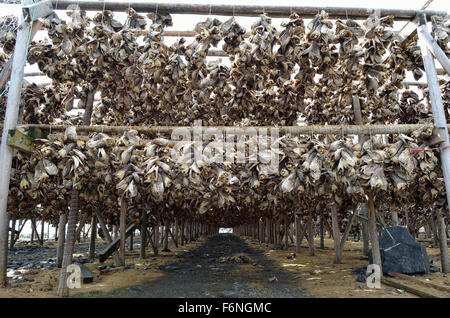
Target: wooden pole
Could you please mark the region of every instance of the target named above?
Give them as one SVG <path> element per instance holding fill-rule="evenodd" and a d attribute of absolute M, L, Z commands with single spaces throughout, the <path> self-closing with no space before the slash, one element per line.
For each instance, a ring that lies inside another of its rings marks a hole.
<path fill-rule="evenodd" d="M 358 96 L 352 96 L 352 103 L 354 114 L 354 120 L 357 125 L 362 125 L 363 123 L 360 106 L 360 100 Z M 368 255 L 369 247 L 368 226 L 365 222 L 361 222 L 362 227 L 363 245 L 363 255 Z M 368 207 L 366 202 L 360 204 L 360 211 L 362 215 L 367 217 L 368 213 Z M 361 146 L 367 139 L 367 135 L 363 134 L 358 134 L 358 141 Z"/>
<path fill-rule="evenodd" d="M 179 218 L 177 217 L 175 217 L 175 227 L 174 232 L 175 230 L 174 236 L 175 236 L 174 240 L 175 240 L 176 247 L 178 247 L 179 237 Z"/>
<path fill-rule="evenodd" d="M 42 246 L 44 242 L 44 237 L 45 223 L 43 219 L 41 222 L 41 241 L 42 245 L 41 243 Z"/>
<path fill-rule="evenodd" d="M 60 214 L 58 228 L 57 259 L 57 267 L 60 268 L 62 267 L 62 263 L 64 250 L 65 239 L 66 233 L 67 213 L 67 210 L 62 214 Z"/>
<path fill-rule="evenodd" d="M 184 217 L 181 221 L 181 229 L 180 227 L 181 233 L 181 245 L 183 246 L 185 243 L 185 220 Z"/>
<path fill-rule="evenodd" d="M 125 266 L 125 253 L 126 233 L 126 221 L 127 207 L 127 203 L 124 197 L 121 198 L 120 209 L 120 251 L 119 253 L 122 267 L 123 266 Z"/>
<path fill-rule="evenodd" d="M 433 247 L 435 247 L 439 245 L 438 233 L 437 229 L 436 218 L 436 212 L 433 208 L 431 211 L 431 225 L 433 236 Z"/>
<path fill-rule="evenodd" d="M 342 256 L 340 249 L 340 234 L 338 222 L 337 210 L 335 204 L 332 204 L 330 207 L 331 211 L 332 227 L 334 243 L 334 247 L 335 253 L 334 263 L 339 264 L 341 263 L 342 259 L 341 260 Z"/>
<path fill-rule="evenodd" d="M 68 275 L 67 268 L 71 263 L 72 265 L 74 244 L 76 239 L 75 235 L 75 231 L 78 217 L 79 207 L 79 194 L 77 189 L 73 189 L 71 193 L 70 208 L 68 216 L 67 232 L 64 249 L 62 266 L 60 276 L 58 290 L 57 292 L 58 296 L 69 296 L 69 289 L 67 285 L 67 281 Z"/>
<path fill-rule="evenodd" d="M 134 231 L 130 234 L 129 241 L 129 251 L 133 251 L 134 239 Z"/>
<path fill-rule="evenodd" d="M 391 211 L 392 221 L 392 226 L 397 226 L 399 225 L 398 218 L 398 213 L 397 211 L 393 211 L 392 213 Z"/>
<path fill-rule="evenodd" d="M 373 197 L 373 193 L 369 193 L 368 196 L 368 201 L 369 223 L 369 230 L 372 248 L 372 254 L 373 264 L 379 265 L 380 266 L 381 276 L 382 274 L 382 267 L 380 250 L 379 245 L 379 240 L 377 231 L 376 226 L 376 220 L 374 204 Z"/>
<path fill-rule="evenodd" d="M 130 7 L 139 12 L 167 12 L 173 14 L 219 15 L 228 16 L 257 16 L 264 13 L 272 17 L 288 17 L 294 12 L 304 18 L 316 16 L 320 11 L 324 10 L 329 14 L 329 18 L 338 18 L 365 19 L 376 12 L 381 16 L 393 15 L 396 20 L 412 20 L 418 14 L 423 13 L 430 17 L 433 15 L 445 16 L 447 12 L 443 11 L 396 9 L 385 9 L 346 7 L 293 6 L 261 5 L 204 4 L 163 2 L 157 3 L 152 2 L 122 1 L 109 1 L 101 2 L 97 1 L 75 0 L 53 0 L 53 5 L 60 9 L 65 9 L 70 5 L 79 5 L 81 10 L 94 11 L 102 11 L 107 10 L 123 12 Z"/>
<path fill-rule="evenodd" d="M 340 253 L 342 254 L 347 239 L 355 217 L 356 211 L 355 211 L 351 214 L 343 234 L 340 244 Z"/>
<path fill-rule="evenodd" d="M 28 45 L 31 35 L 31 27 L 29 22 L 25 21 L 23 15 L 21 14 L 19 26 L 17 33 L 12 65 L 11 77 L 8 95 L 0 147 L 0 287 L 6 287 L 7 283 L 7 272 L 9 223 L 7 209 L 7 205 L 11 170 L 11 166 L 14 149 L 8 145 L 9 130 L 15 129 L 17 124 L 23 79 L 24 67 L 26 59 Z"/>
<path fill-rule="evenodd" d="M 92 216 L 91 223 L 90 246 L 89 244 L 89 257 L 90 259 L 94 259 L 95 257 L 95 244 L 97 233 L 97 218 L 94 216 Z"/>
<path fill-rule="evenodd" d="M 295 211 L 294 217 L 295 235 L 295 249 L 296 253 L 298 253 L 300 252 L 301 244 L 300 238 L 301 226 L 301 220 L 300 215 L 296 212 Z"/>
<path fill-rule="evenodd" d="M 308 240 L 309 254 L 310 256 L 314 256 L 314 236 L 313 227 L 312 225 L 313 221 L 312 214 L 310 214 L 307 225 L 308 229 Z"/>
<path fill-rule="evenodd" d="M 158 255 L 159 247 L 159 224 L 157 221 L 157 225 L 154 226 L 154 240 L 155 250 L 154 252 L 155 256 Z"/>
<path fill-rule="evenodd" d="M 278 221 L 276 220 L 273 225 L 274 231 L 273 229 L 274 237 L 274 246 L 277 247 L 278 245 L 278 240 L 279 236 L 278 229 Z"/>
<path fill-rule="evenodd" d="M 178 248 L 178 243 L 176 239 L 175 241 L 175 238 L 172 232 L 172 230 L 169 226 L 168 232 L 171 238 L 174 243 L 175 247 Z"/>
<path fill-rule="evenodd" d="M 320 249 L 324 249 L 324 227 L 323 216 L 320 216 Z"/>
<path fill-rule="evenodd" d="M 450 205 L 450 144 L 445 112 L 442 101 L 441 94 L 436 71 L 433 57 L 429 49 L 427 48 L 426 41 L 424 34 L 429 34 L 426 24 L 426 19 L 425 15 L 421 14 L 418 29 L 419 40 L 418 44 L 421 48 L 422 56 L 428 84 L 430 100 L 434 119 L 434 125 L 439 131 L 439 135 L 444 141 L 441 145 L 440 155 L 446 190 L 447 200 L 448 205 Z"/>
<path fill-rule="evenodd" d="M 79 225 L 76 231 L 75 236 L 76 239 L 79 243 L 81 240 L 81 232 L 83 229 L 85 225 L 87 218 L 88 218 L 87 213 L 84 213 L 81 220 Z"/>
<path fill-rule="evenodd" d="M 439 234 L 439 242 L 440 252 L 441 262 L 442 272 L 445 273 L 450 273 L 449 254 L 448 256 L 447 241 L 446 228 L 445 224 L 444 219 L 441 214 L 441 210 L 439 209 L 435 211 L 437 222 L 437 226 Z"/>
<path fill-rule="evenodd" d="M 147 218 L 148 220 L 147 214 L 145 211 L 141 211 L 142 218 L 141 219 L 140 234 L 141 238 L 140 253 L 140 257 L 141 259 L 145 259 L 146 257 L 146 253 L 145 249 L 147 244 Z"/>
<path fill-rule="evenodd" d="M 169 250 L 168 246 L 169 242 L 169 225 L 167 220 L 165 220 L 164 229 L 164 240 L 163 251 L 167 251 Z"/>
<path fill-rule="evenodd" d="M 288 250 L 289 246 L 289 237 L 288 232 L 289 224 L 288 215 L 286 212 L 284 220 L 285 229 L 284 227 L 285 234 L 284 232 L 285 240 L 285 250 Z"/>
<path fill-rule="evenodd" d="M 36 222 L 34 218 L 32 218 L 31 221 L 33 231 L 36 237 L 37 238 L 40 245 L 43 245 L 43 243 L 40 237 L 37 229 Z"/>
<path fill-rule="evenodd" d="M 34 242 L 35 231 L 33 225 L 31 229 L 30 244 L 33 244 Z"/>

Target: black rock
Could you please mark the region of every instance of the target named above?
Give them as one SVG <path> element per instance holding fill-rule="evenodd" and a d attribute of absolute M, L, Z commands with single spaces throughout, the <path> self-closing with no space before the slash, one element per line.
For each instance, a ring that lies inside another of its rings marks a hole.
<path fill-rule="evenodd" d="M 128 290 L 135 293 L 140 293 L 144 291 L 140 288 L 136 287 L 130 287 L 126 289 L 128 289 Z"/>
<path fill-rule="evenodd" d="M 366 282 L 366 276 L 365 272 L 361 271 L 360 272 L 357 277 L 356 281 L 359 282 Z"/>
<path fill-rule="evenodd" d="M 406 227 L 401 226 L 387 227 L 382 233 L 379 239 L 383 273 L 394 272 L 407 274 L 422 273 L 428 273 L 430 269 L 429 259 L 423 244 L 415 242 L 413 238 L 409 233 Z M 369 263 L 373 264 L 371 249 L 369 252 Z"/>
<path fill-rule="evenodd" d="M 440 272 L 440 268 L 433 265 L 430 265 L 429 271 L 432 273 Z"/>

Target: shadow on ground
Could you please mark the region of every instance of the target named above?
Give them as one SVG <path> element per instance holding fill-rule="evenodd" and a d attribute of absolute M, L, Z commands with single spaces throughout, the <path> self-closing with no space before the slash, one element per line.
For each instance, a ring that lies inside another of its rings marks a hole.
<path fill-rule="evenodd" d="M 231 234 L 218 234 L 210 238 L 202 244 L 189 251 L 183 251 L 175 256 L 180 260 L 158 267 L 165 274 L 149 283 L 114 290 L 107 293 L 92 292 L 87 295 L 77 295 L 77 297 L 139 297 L 172 298 L 186 297 L 190 298 L 207 297 L 216 297 L 220 298 L 231 297 L 287 297 L 305 297 L 298 287 L 298 283 L 291 273 L 285 272 L 273 261 L 267 258 L 261 250 L 250 247 L 243 239 Z M 251 259 L 248 264 L 232 263 L 220 263 L 218 258 L 232 256 L 240 253 L 248 255 Z M 277 277 L 277 282 L 269 282 L 270 277 Z"/>

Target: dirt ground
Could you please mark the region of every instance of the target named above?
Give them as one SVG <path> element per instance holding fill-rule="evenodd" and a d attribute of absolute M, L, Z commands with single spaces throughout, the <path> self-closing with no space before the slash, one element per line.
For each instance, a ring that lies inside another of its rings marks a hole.
<path fill-rule="evenodd" d="M 362 256 L 362 242 L 347 241 L 344 250 L 342 264 L 333 264 L 333 240 L 326 238 L 325 249 L 319 249 L 319 240 L 315 241 L 315 256 L 310 256 L 305 239 L 301 252 L 292 257 L 295 250 L 293 243 L 288 251 L 275 249 L 268 245 L 249 238 L 241 238 L 228 234 L 204 238 L 177 248 L 170 244 L 170 252 L 161 252 L 156 258 L 149 248 L 146 261 L 139 258 L 139 244 L 135 244 L 134 251 L 127 251 L 127 269 L 114 268 L 112 259 L 100 265 L 97 261 L 84 264 L 93 272 L 95 282 L 83 285 L 80 289 L 71 290 L 71 297 L 257 297 L 370 297 L 393 298 L 418 297 L 383 284 L 380 289 L 369 289 L 365 283 L 356 282 L 355 270 L 366 267 L 368 263 L 367 258 Z M 0 297 L 55 297 L 60 270 L 51 266 L 38 269 L 32 268 L 15 272 L 10 279 L 10 287 L 0 290 Z M 441 273 L 431 273 L 426 275 L 415 275 L 421 280 L 444 286 L 449 286 L 449 276 Z M 435 266 L 440 266 L 439 249 L 427 247 L 427 251 Z M 102 265 L 108 265 L 113 269 L 102 274 L 98 267 Z M 76 255 L 78 259 L 86 261 L 86 254 L 82 252 Z M 81 251 L 85 250 L 86 242 L 82 242 L 77 248 Z M 56 243 L 48 242 L 45 247 L 53 249 Z M 19 274 L 21 279 L 12 279 Z"/>

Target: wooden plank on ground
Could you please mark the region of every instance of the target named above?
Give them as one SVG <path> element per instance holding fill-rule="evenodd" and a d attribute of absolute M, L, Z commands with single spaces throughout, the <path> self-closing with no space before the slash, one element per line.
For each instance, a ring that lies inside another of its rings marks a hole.
<path fill-rule="evenodd" d="M 382 283 L 389 286 L 404 290 L 408 292 L 423 298 L 442 298 L 440 297 L 423 290 L 407 285 L 402 282 L 397 281 L 390 278 L 382 277 L 381 280 Z"/>
<path fill-rule="evenodd" d="M 87 266 L 83 265 L 80 265 L 81 274 L 82 282 L 85 283 L 92 283 L 93 281 L 93 275 L 92 273 Z"/>
<path fill-rule="evenodd" d="M 448 296 L 450 296 L 450 287 L 438 285 L 430 282 L 424 281 L 422 281 L 414 277 L 409 276 L 404 274 L 391 272 L 388 272 L 388 275 L 393 277 L 402 279 L 410 281 L 427 287 L 432 288 L 448 293 Z"/>

